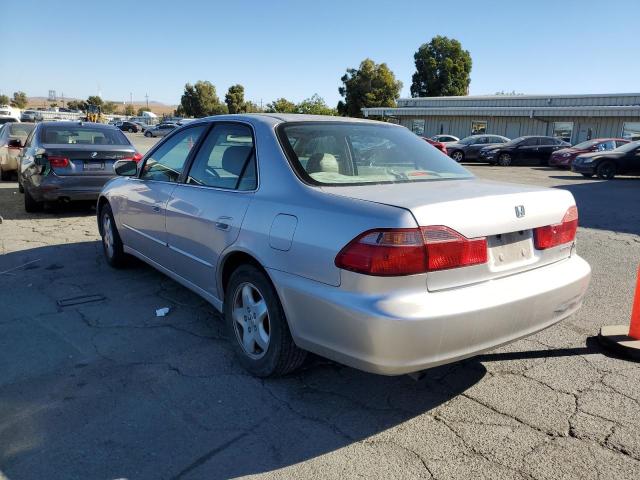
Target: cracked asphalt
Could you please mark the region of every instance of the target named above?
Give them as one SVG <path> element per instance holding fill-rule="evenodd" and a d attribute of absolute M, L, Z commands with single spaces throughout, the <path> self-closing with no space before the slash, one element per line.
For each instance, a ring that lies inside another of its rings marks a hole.
<path fill-rule="evenodd" d="M 374 376 L 313 356 L 299 373 L 283 378 L 262 380 L 247 375 L 234 360 L 218 314 L 201 299 L 153 269 L 139 263 L 119 272 L 108 267 L 103 259 L 93 209 L 80 205 L 27 215 L 14 182 L 0 183 L 0 320 L 0 479 L 210 479 L 248 476 L 252 478 L 619 479 L 640 478 L 640 365 L 614 357 L 602 351 L 594 337 L 602 324 L 628 323 L 640 249 L 640 178 L 602 182 L 543 168 L 469 167 L 481 177 L 566 188 L 575 193 L 580 211 L 578 252 L 592 264 L 593 280 L 584 307 L 574 316 L 551 329 L 482 356 L 427 371 L 422 378 Z M 57 301 L 84 295 L 99 295 L 94 302 L 61 307 Z M 167 306 L 172 309 L 166 317 L 155 317 L 155 309 Z M 141 150 L 148 148 L 148 139 L 133 137 Z"/>

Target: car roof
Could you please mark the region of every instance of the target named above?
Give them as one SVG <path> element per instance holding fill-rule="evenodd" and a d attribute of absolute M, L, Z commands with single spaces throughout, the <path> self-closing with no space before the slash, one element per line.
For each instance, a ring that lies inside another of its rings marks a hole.
<path fill-rule="evenodd" d="M 94 128 L 114 129 L 115 127 L 111 125 L 106 124 L 89 122 L 77 121 L 46 121 L 38 123 L 40 124 L 38 125 L 45 126 L 75 127 L 82 126 Z"/>
<path fill-rule="evenodd" d="M 298 114 L 284 113 L 254 113 L 250 114 L 231 114 L 206 117 L 189 122 L 189 125 L 193 125 L 197 121 L 209 121 L 216 120 L 220 121 L 239 120 L 275 125 L 286 122 L 329 122 L 352 123 L 375 124 L 382 125 L 397 126 L 398 125 L 373 120 L 349 117 L 321 115 Z"/>

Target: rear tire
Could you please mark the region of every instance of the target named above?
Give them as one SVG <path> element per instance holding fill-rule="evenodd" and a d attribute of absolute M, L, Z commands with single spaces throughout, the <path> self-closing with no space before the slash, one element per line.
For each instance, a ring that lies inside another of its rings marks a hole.
<path fill-rule="evenodd" d="M 225 291 L 224 314 L 228 335 L 240 364 L 253 375 L 260 377 L 281 376 L 289 373 L 301 366 L 305 359 L 307 352 L 297 347 L 293 341 L 283 309 L 275 289 L 266 275 L 254 265 L 242 265 L 233 272 Z"/>
<path fill-rule="evenodd" d="M 144 136 L 149 138 L 153 136 L 152 135 L 151 133 L 147 131 L 148 132 L 145 132 Z"/>
<path fill-rule="evenodd" d="M 128 129 L 129 133 L 134 133 L 134 129 L 132 128 L 130 128 Z"/>
<path fill-rule="evenodd" d="M 596 170 L 597 175 L 600 179 L 609 180 L 614 178 L 616 173 L 616 165 L 610 161 L 606 161 L 599 164 Z"/>
<path fill-rule="evenodd" d="M 31 195 L 28 190 L 24 189 L 24 203 L 25 211 L 29 213 L 34 213 L 41 212 L 44 207 L 44 202 L 40 202 L 35 200 Z"/>
<path fill-rule="evenodd" d="M 103 249 L 107 263 L 114 268 L 121 268 L 125 266 L 127 262 L 127 256 L 124 252 L 122 242 L 118 232 L 110 205 L 107 203 L 102 208 L 100 212 L 100 232 L 102 239 Z"/>
<path fill-rule="evenodd" d="M 512 158 L 510 154 L 506 153 L 501 153 L 503 154 L 500 154 L 497 160 L 497 164 L 504 167 L 509 166 L 512 164 Z"/>

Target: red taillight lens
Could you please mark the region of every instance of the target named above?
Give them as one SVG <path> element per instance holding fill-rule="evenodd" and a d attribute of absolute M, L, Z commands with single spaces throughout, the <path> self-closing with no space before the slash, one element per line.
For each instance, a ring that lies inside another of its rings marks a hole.
<path fill-rule="evenodd" d="M 469 239 L 457 232 L 445 226 L 430 226 L 421 228 L 423 233 L 428 259 L 428 271 L 434 271 L 486 263 L 487 261 L 487 242 L 485 237 L 479 238 Z"/>
<path fill-rule="evenodd" d="M 138 152 L 137 152 L 131 157 L 123 157 L 122 160 L 132 160 L 136 162 L 139 162 L 143 157 L 143 155 Z"/>
<path fill-rule="evenodd" d="M 426 272 L 486 263 L 487 259 L 487 244 L 485 238 L 469 239 L 443 225 L 410 229 L 383 229 L 368 231 L 358 236 L 340 251 L 335 260 L 336 267 L 375 276 L 396 276 L 417 274 Z"/>
<path fill-rule="evenodd" d="M 341 250 L 335 261 L 336 267 L 370 275 L 387 276 L 407 275 L 421 273 L 426 271 L 426 254 L 420 229 L 387 229 L 368 231 L 357 237 Z"/>
<path fill-rule="evenodd" d="M 542 250 L 572 242 L 575 238 L 578 225 L 578 212 L 576 207 L 572 206 L 567 211 L 561 223 L 542 227 L 534 229 L 535 249 Z"/>
<path fill-rule="evenodd" d="M 48 156 L 47 158 L 51 167 L 56 168 L 65 168 L 69 166 L 70 162 L 68 158 L 67 157 L 59 156 Z"/>

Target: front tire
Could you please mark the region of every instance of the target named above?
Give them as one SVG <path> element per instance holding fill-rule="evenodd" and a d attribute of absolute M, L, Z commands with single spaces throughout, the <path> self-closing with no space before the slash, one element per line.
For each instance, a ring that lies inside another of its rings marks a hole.
<path fill-rule="evenodd" d="M 41 212 L 44 207 L 44 202 L 40 202 L 35 200 L 31 195 L 28 190 L 24 189 L 24 205 L 26 213 L 34 213 Z"/>
<path fill-rule="evenodd" d="M 465 155 L 463 154 L 465 153 L 460 150 L 456 150 L 451 154 L 451 158 L 455 160 L 455 161 L 459 163 L 463 161 L 464 161 Z"/>
<path fill-rule="evenodd" d="M 497 162 L 498 165 L 503 167 L 510 166 L 512 163 L 512 158 L 510 154 L 506 153 L 503 153 L 499 155 Z"/>
<path fill-rule="evenodd" d="M 129 133 L 134 133 L 135 130 L 132 128 L 130 128 L 128 129 Z"/>
<path fill-rule="evenodd" d="M 582 177 L 583 176 L 587 178 L 591 178 L 595 175 L 592 173 L 582 173 Z"/>
<path fill-rule="evenodd" d="M 258 377 L 280 376 L 292 372 L 302 364 L 306 356 L 306 351 L 299 349 L 293 341 L 283 309 L 275 289 L 265 274 L 254 265 L 242 265 L 231 276 L 225 292 L 224 313 L 228 335 L 240 364 L 252 374 Z"/>
<path fill-rule="evenodd" d="M 148 132 L 145 132 L 144 136 L 148 138 L 152 137 L 152 134 L 151 133 L 147 131 Z"/>
<path fill-rule="evenodd" d="M 124 252 L 123 245 L 116 226 L 112 210 L 109 204 L 105 204 L 100 211 L 100 230 L 105 258 L 108 264 L 115 268 L 123 268 L 126 264 L 127 256 Z"/>
<path fill-rule="evenodd" d="M 616 174 L 616 165 L 610 161 L 606 161 L 599 164 L 596 170 L 597 175 L 600 179 L 609 180 L 614 178 Z"/>

